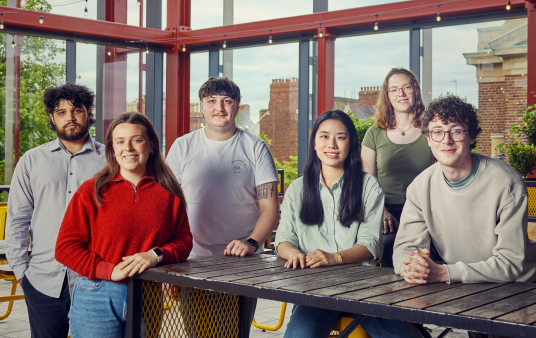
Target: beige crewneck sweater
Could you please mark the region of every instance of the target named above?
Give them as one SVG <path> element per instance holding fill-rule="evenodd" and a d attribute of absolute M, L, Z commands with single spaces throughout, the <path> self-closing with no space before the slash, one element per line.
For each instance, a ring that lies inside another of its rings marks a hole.
<path fill-rule="evenodd" d="M 466 185 L 460 188 L 451 188 L 446 183 L 439 163 L 434 164 L 416 177 L 407 190 L 407 196 L 394 246 L 393 261 L 396 273 L 400 273 L 409 251 L 419 249 L 430 248 L 430 235 L 449 272 L 450 283 L 459 282 L 467 283 L 517 281 L 526 281 L 531 282 L 536 280 L 536 242 L 529 240 L 527 233 L 528 215 L 526 186 L 519 174 L 509 165 L 501 161 L 478 154 L 480 165 L 473 179 Z"/>

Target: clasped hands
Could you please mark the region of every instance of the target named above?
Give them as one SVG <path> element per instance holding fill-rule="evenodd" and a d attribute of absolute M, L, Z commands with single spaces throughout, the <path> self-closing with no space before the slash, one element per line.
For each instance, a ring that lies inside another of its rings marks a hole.
<path fill-rule="evenodd" d="M 137 253 L 133 255 L 121 258 L 123 261 L 116 265 L 113 270 L 111 276 L 111 281 L 119 281 L 131 276 L 142 273 L 145 269 L 150 268 L 156 266 L 158 262 L 158 258 L 153 252 L 149 251 L 150 252 L 145 252 Z"/>
<path fill-rule="evenodd" d="M 298 250 L 290 255 L 289 260 L 285 263 L 284 267 L 290 269 L 290 268 L 295 269 L 301 265 L 302 268 L 308 267 L 313 268 L 321 266 L 325 266 L 336 265 L 340 263 L 340 257 L 335 253 L 328 253 L 319 249 L 316 249 L 306 255 Z"/>
<path fill-rule="evenodd" d="M 409 252 L 410 257 L 405 260 L 402 273 L 406 282 L 411 283 L 421 284 L 441 282 L 449 282 L 448 271 L 446 266 L 437 264 L 429 257 L 430 252 L 427 248 L 421 251 L 417 250 Z"/>

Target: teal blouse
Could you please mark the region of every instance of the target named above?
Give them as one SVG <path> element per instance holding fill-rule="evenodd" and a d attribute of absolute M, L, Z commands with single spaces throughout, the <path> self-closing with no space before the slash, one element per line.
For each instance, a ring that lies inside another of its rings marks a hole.
<path fill-rule="evenodd" d="M 377 180 L 374 176 L 364 173 L 363 192 L 364 221 L 360 223 L 354 221 L 349 228 L 343 227 L 337 219 L 340 197 L 342 190 L 343 174 L 330 190 L 325 185 L 321 177 L 319 186 L 324 214 L 324 221 L 321 226 L 310 226 L 302 223 L 299 216 L 302 204 L 303 188 L 303 177 L 299 178 L 293 182 L 286 191 L 281 210 L 281 219 L 277 232 L 275 244 L 276 248 L 281 242 L 288 242 L 294 245 L 297 249 L 306 254 L 317 249 L 330 253 L 348 249 L 358 244 L 364 245 L 372 254 L 373 258 L 362 263 L 366 265 L 376 265 L 381 261 L 383 250 L 383 245 L 381 233 L 381 227 L 383 219 L 384 194 Z"/>

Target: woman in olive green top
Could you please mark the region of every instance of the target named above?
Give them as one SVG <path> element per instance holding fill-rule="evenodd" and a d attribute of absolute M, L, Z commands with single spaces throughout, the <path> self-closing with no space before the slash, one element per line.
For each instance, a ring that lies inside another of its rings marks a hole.
<path fill-rule="evenodd" d="M 382 261 L 382 267 L 392 267 L 392 258 L 393 246 L 408 186 L 420 173 L 434 162 L 433 156 L 425 137 L 421 132 L 419 118 L 425 108 L 423 104 L 418 81 L 411 71 L 401 68 L 393 68 L 387 75 L 382 86 L 376 107 L 377 111 L 374 117 L 375 125 L 368 130 L 363 140 L 361 154 L 364 170 L 368 173 L 377 177 L 385 195 L 385 201 L 382 232 L 384 251 Z"/>

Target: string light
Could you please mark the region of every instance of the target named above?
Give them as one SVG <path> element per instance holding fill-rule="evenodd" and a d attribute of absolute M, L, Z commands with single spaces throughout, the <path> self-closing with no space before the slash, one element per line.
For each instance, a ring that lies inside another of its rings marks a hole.
<path fill-rule="evenodd" d="M 148 42 L 146 40 L 146 51 L 145 49 L 146 54 L 149 54 Z"/>
<path fill-rule="evenodd" d="M 271 34 L 272 28 L 268 29 L 270 30 L 270 34 L 268 42 L 269 44 L 273 44 L 271 43 L 273 42 Z"/>
<path fill-rule="evenodd" d="M 14 39 L 14 34 L 12 34 L 12 45 L 11 43 L 12 48 L 15 48 L 16 45 Z"/>
<path fill-rule="evenodd" d="M 39 20 L 40 25 L 41 24 L 45 23 L 44 22 L 44 19 L 42 13 Z M 42 12 L 42 7 L 40 9 Z"/>
<path fill-rule="evenodd" d="M 377 31 L 379 29 L 378 20 L 378 15 L 376 12 L 375 17 L 376 15 L 376 21 L 374 26 L 374 30 Z"/>
<path fill-rule="evenodd" d="M 110 44 L 109 42 L 109 46 L 107 54 L 109 56 L 111 56 Z"/>
<path fill-rule="evenodd" d="M 182 49 L 183 52 L 186 52 L 186 47 L 184 43 L 185 39 L 186 38 L 183 38 L 183 42 Z"/>
<path fill-rule="evenodd" d="M 4 29 L 3 17 L 3 13 L 0 13 L 0 29 L 4 30 L 2 29 Z"/>
<path fill-rule="evenodd" d="M 86 0 L 86 2 L 84 12 L 84 16 L 86 16 L 87 18 L 88 14 L 87 3 L 88 0 Z"/>
<path fill-rule="evenodd" d="M 440 12 L 439 9 L 441 4 L 436 5 L 438 6 L 438 11 L 436 19 L 437 22 L 440 22 L 441 20 Z"/>
<path fill-rule="evenodd" d="M 137 0 L 137 7 L 140 7 L 141 5 L 141 1 L 139 0 Z"/>
<path fill-rule="evenodd" d="M 63 42 L 63 47 L 62 52 L 65 56 L 66 52 L 65 47 L 65 42 Z"/>
<path fill-rule="evenodd" d="M 322 38 L 323 36 L 323 32 L 321 27 L 322 23 L 321 21 L 320 23 L 319 38 Z"/>
<path fill-rule="evenodd" d="M 506 10 L 510 10 L 511 8 L 511 4 L 509 0 L 506 6 Z"/>
<path fill-rule="evenodd" d="M 225 49 L 227 47 L 226 40 L 226 34 L 224 34 L 224 35 L 223 49 Z"/>

